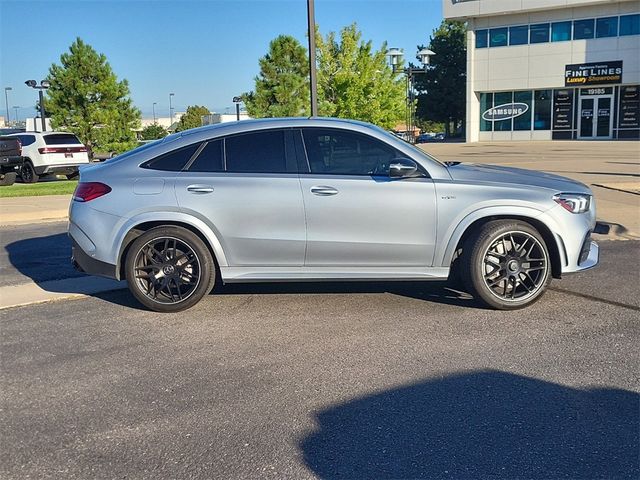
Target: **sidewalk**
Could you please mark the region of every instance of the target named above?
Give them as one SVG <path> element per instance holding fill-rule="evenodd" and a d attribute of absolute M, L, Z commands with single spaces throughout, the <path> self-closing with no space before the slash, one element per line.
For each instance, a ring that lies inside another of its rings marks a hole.
<path fill-rule="evenodd" d="M 426 151 L 442 161 L 457 160 L 467 162 L 507 165 L 559 174 L 581 181 L 591 187 L 596 197 L 598 220 L 612 224 L 612 236 L 640 239 L 640 142 L 629 141 L 621 142 L 586 142 L 556 141 L 543 142 L 439 143 L 419 145 Z M 13 225 L 63 220 L 67 218 L 70 195 L 51 196 L 7 198 L 0 198 L 0 225 Z"/>

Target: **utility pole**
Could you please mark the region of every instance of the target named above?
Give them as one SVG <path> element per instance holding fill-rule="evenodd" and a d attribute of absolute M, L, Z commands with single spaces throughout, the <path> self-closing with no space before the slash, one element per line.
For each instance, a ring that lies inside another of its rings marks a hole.
<path fill-rule="evenodd" d="M 310 98 L 311 116 L 314 117 L 318 116 L 317 97 L 317 86 L 316 63 L 315 23 L 314 0 L 307 0 L 308 26 L 309 48 L 310 85 Z"/>

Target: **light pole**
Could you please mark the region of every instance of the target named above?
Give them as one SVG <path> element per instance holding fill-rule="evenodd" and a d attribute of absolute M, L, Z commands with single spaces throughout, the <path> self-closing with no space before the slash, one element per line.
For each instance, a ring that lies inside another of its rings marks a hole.
<path fill-rule="evenodd" d="M 236 111 L 236 115 L 237 121 L 240 121 L 240 103 L 242 102 L 242 98 L 239 96 L 235 96 L 232 100 L 235 105 Z"/>
<path fill-rule="evenodd" d="M 316 63 L 315 25 L 314 0 L 307 0 L 308 33 L 309 43 L 309 57 L 310 79 L 310 104 L 311 116 L 315 118 L 318 114 L 317 97 L 317 86 Z"/>
<path fill-rule="evenodd" d="M 15 124 L 17 124 L 19 120 L 18 115 L 18 109 L 21 107 L 17 106 L 13 106 L 12 108 L 14 109 L 15 113 Z"/>
<path fill-rule="evenodd" d="M 170 128 L 173 124 L 173 111 L 172 102 L 172 98 L 174 95 L 174 93 L 170 93 L 169 96 L 170 115 Z"/>
<path fill-rule="evenodd" d="M 37 85 L 37 82 L 34 80 L 29 80 L 25 81 L 26 85 L 39 91 L 39 100 L 41 120 L 42 130 L 43 132 L 46 131 L 46 124 L 44 102 L 44 96 L 43 91 L 50 87 L 50 82 L 46 80 L 41 80 L 40 85 Z"/>
<path fill-rule="evenodd" d="M 10 120 L 9 115 L 8 96 L 8 91 L 12 90 L 12 87 L 5 87 L 4 89 L 5 93 L 5 97 L 6 111 L 7 118 L 5 123 L 8 125 Z"/>
<path fill-rule="evenodd" d="M 153 123 L 156 124 L 156 118 L 155 107 L 157 104 L 157 102 L 153 102 L 152 107 Z"/>
<path fill-rule="evenodd" d="M 421 49 L 416 55 L 422 65 L 421 69 L 409 66 L 402 69 L 404 53 L 402 49 L 398 48 L 390 48 L 387 52 L 392 69 L 396 73 L 403 72 L 406 77 L 406 127 L 411 143 L 415 143 L 414 128 L 414 115 L 413 102 L 414 98 L 413 85 L 413 75 L 426 73 L 430 62 L 430 57 L 436 54 L 434 52 L 426 48 Z"/>

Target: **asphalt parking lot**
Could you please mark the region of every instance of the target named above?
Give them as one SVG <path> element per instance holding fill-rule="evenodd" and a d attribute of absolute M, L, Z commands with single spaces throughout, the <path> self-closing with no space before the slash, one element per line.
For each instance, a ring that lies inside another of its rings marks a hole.
<path fill-rule="evenodd" d="M 482 309 L 467 296 L 432 283 L 278 284 L 221 287 L 194 308 L 181 314 L 163 315 L 141 310 L 126 290 L 0 311 L 2 370 L 0 434 L 2 441 L 1 478 L 623 478 L 639 478 L 640 393 L 637 346 L 640 342 L 640 300 L 637 269 L 640 241 L 603 241 L 600 268 L 554 282 L 550 291 L 532 308 L 510 313 Z M 23 275 L 44 281 L 65 273 L 63 223 L 22 228 L 4 236 L 3 273 L 17 282 Z M 46 262 L 35 254 L 45 244 L 55 250 Z M 33 252 L 22 253 L 26 241 Z"/>

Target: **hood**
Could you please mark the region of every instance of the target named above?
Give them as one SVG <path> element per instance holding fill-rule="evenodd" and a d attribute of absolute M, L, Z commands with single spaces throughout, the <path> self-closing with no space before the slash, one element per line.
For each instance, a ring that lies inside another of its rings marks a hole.
<path fill-rule="evenodd" d="M 447 164 L 449 173 L 454 180 L 469 183 L 485 183 L 508 184 L 546 188 L 558 192 L 583 193 L 592 194 L 589 188 L 582 183 L 562 176 L 537 171 L 518 168 L 492 165 L 474 164 L 451 162 Z"/>

